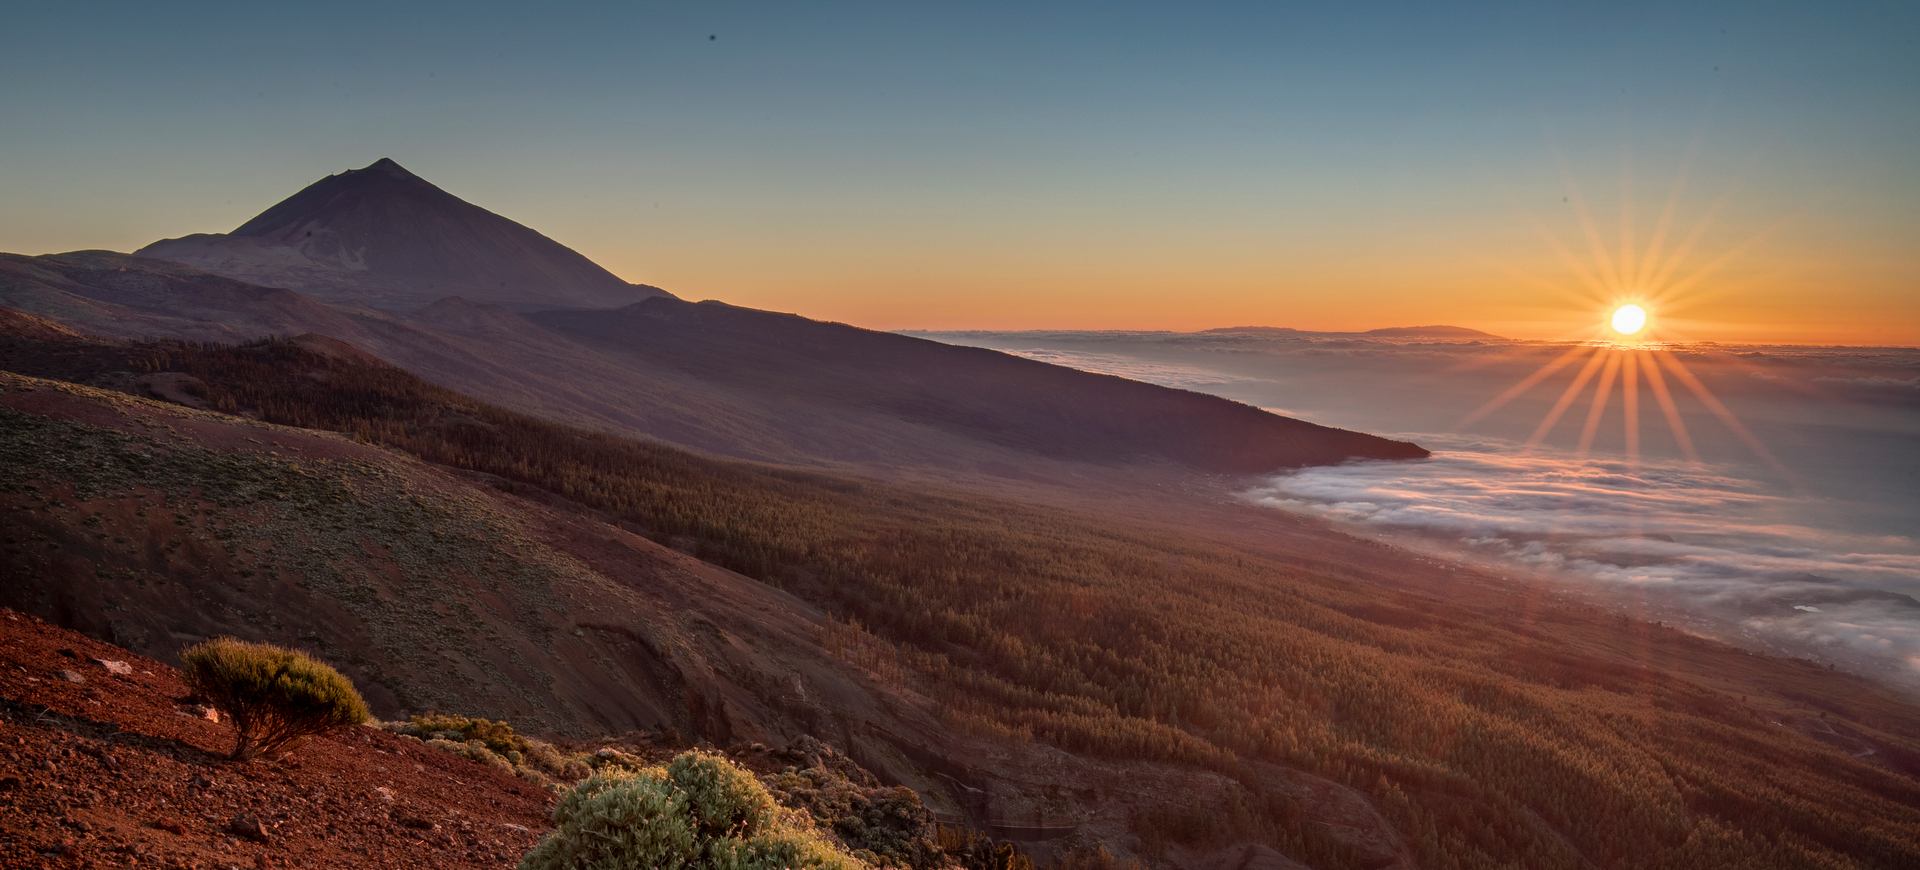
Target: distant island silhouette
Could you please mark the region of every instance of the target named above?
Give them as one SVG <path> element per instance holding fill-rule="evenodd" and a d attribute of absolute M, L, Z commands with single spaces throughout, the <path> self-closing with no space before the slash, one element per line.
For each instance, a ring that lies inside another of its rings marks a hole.
<path fill-rule="evenodd" d="M 1245 333 L 1262 334 L 1311 334 L 1360 335 L 1387 337 L 1472 338 L 1500 339 L 1504 337 L 1468 328 L 1444 325 L 1422 326 L 1381 328 L 1360 332 L 1321 332 L 1285 327 L 1259 326 L 1240 326 L 1200 330 L 1201 334 Z"/>

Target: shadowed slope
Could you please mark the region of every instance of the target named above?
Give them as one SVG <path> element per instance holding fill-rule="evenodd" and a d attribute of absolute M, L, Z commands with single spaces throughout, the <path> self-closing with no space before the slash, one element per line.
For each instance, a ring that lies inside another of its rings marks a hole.
<path fill-rule="evenodd" d="M 679 370 L 702 380 L 770 401 L 891 418 L 1043 456 L 1092 462 L 1165 459 L 1210 472 L 1260 472 L 1282 467 L 1336 463 L 1351 458 L 1397 459 L 1424 458 L 1429 452 L 1415 445 L 1286 418 L 1222 398 L 1038 362 L 987 349 L 964 347 L 720 303 L 655 299 L 612 312 L 552 311 L 531 313 L 528 318 L 559 333 L 649 365 Z"/>
<path fill-rule="evenodd" d="M 527 227 L 457 198 L 384 158 L 368 167 L 325 177 L 226 234 L 198 234 L 155 242 L 135 255 L 184 263 L 207 271 L 263 285 L 292 288 L 327 301 L 360 300 L 382 308 L 409 309 L 451 294 L 512 307 L 566 306 L 611 307 L 666 293 L 654 287 L 628 284 L 576 252 Z"/>
<path fill-rule="evenodd" d="M 560 421 L 751 459 L 1064 479 L 1083 466 L 1145 461 L 1227 473 L 1336 462 L 1350 457 L 1415 458 L 1427 453 L 1412 445 L 1287 419 L 1224 399 L 1060 367 L 1003 354 L 714 303 L 690 304 L 665 298 L 614 311 L 562 310 L 526 315 L 452 296 L 407 314 L 394 314 L 358 305 L 322 303 L 292 291 L 255 286 L 164 261 L 89 250 L 38 257 L 0 254 L 0 303 L 89 333 L 118 338 L 159 336 L 232 343 L 264 335 L 322 334 L 477 398 Z"/>

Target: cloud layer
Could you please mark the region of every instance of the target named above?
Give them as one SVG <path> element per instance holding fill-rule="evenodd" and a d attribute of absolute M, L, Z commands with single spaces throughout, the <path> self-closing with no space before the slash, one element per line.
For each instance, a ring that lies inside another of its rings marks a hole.
<path fill-rule="evenodd" d="M 1246 495 L 1254 502 L 1377 528 L 1418 532 L 1463 542 L 1479 551 L 1646 598 L 1710 613 L 1732 622 L 1749 639 L 1863 664 L 1907 680 L 1920 681 L 1920 600 L 1920 548 L 1908 537 L 1851 535 L 1813 527 L 1797 520 L 1805 505 L 1722 470 L 1677 462 L 1630 464 L 1618 459 L 1580 459 L 1555 451 L 1525 451 L 1510 442 L 1416 434 L 1412 438 L 1437 449 L 1433 459 L 1421 462 L 1362 462 L 1279 474 Z"/>

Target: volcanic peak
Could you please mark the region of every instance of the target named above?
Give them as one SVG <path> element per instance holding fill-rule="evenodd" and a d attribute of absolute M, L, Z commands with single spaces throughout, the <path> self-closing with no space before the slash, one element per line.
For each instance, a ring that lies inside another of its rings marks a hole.
<path fill-rule="evenodd" d="M 294 289 L 325 301 L 340 302 L 363 299 L 376 307 L 409 311 L 451 294 L 520 310 L 554 307 L 609 308 L 668 294 L 652 286 L 629 284 L 583 256 L 532 229 L 454 196 L 385 157 L 365 167 L 327 176 L 273 206 L 227 234 L 199 234 L 159 241 L 136 252 L 138 256 L 174 261 L 220 275 L 257 284 Z"/>

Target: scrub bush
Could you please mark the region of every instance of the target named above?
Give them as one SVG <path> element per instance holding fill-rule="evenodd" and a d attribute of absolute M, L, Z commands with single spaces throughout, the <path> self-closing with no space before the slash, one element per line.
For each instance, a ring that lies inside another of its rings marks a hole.
<path fill-rule="evenodd" d="M 408 722 L 390 724 L 387 729 L 403 735 L 426 739 L 437 738 L 462 743 L 481 740 L 492 753 L 505 756 L 510 752 L 526 752 L 530 747 L 530 741 L 516 733 L 509 723 L 477 718 L 429 713 L 413 717 Z"/>
<path fill-rule="evenodd" d="M 306 654 L 276 646 L 219 638 L 183 650 L 183 680 L 193 693 L 232 719 L 237 735 L 231 758 L 246 761 L 296 745 L 306 738 L 365 721 L 369 714 L 364 700 L 344 676 Z"/>
<path fill-rule="evenodd" d="M 612 768 L 597 773 L 564 794 L 553 810 L 555 830 L 522 859 L 519 870 L 585 870 L 589 868 L 642 867 L 654 870 L 865 870 L 865 865 L 831 845 L 798 814 L 781 814 L 766 791 L 751 774 L 716 755 L 694 752 L 679 755 L 670 765 L 634 771 Z"/>

